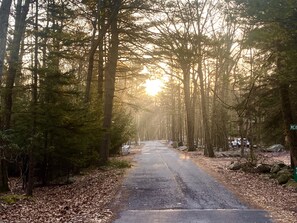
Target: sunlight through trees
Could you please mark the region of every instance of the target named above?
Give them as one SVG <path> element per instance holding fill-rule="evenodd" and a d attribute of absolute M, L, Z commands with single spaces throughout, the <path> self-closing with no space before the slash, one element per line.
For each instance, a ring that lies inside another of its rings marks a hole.
<path fill-rule="evenodd" d="M 110 156 L 120 153 L 121 146 L 126 143 L 137 143 L 141 140 L 161 139 L 171 141 L 174 146 L 186 145 L 190 152 L 201 148 L 206 156 L 213 157 L 218 150 L 229 150 L 231 138 L 247 138 L 251 144 L 249 155 L 253 158 L 253 148 L 276 143 L 284 144 L 291 152 L 292 166 L 297 166 L 297 132 L 289 129 L 289 125 L 296 124 L 297 98 L 296 62 L 297 54 L 296 34 L 297 26 L 297 2 L 289 0 L 151 0 L 147 1 L 129 0 L 85 0 L 81 1 L 59 0 L 0 0 L 0 78 L 1 84 L 0 191 L 8 191 L 8 176 L 15 175 L 22 177 L 27 194 L 31 196 L 33 187 L 37 183 L 46 185 L 57 179 L 65 179 L 85 167 L 107 164 Z M 242 157 L 246 153 L 242 146 Z"/>

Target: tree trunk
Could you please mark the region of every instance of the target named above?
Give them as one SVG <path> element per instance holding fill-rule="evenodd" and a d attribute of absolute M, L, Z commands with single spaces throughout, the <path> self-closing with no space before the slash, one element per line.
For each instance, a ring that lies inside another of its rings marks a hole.
<path fill-rule="evenodd" d="M 211 142 L 210 132 L 208 116 L 207 111 L 207 107 L 205 95 L 204 81 L 203 77 L 202 66 L 202 62 L 200 61 L 198 66 L 198 71 L 201 95 L 201 103 L 202 115 L 204 131 L 205 144 L 204 155 L 211 157 L 214 157 L 214 153 Z M 202 58 L 198 59 L 201 60 L 201 59 Z"/>
<path fill-rule="evenodd" d="M 99 45 L 99 52 L 98 69 L 98 86 L 97 88 L 99 102 L 103 100 L 103 91 L 104 75 L 104 55 L 103 42 L 103 38 Z"/>
<path fill-rule="evenodd" d="M 183 144 L 183 125 L 182 110 L 181 93 L 180 84 L 178 87 L 178 138 L 179 144 Z"/>
<path fill-rule="evenodd" d="M 19 61 L 19 54 L 21 42 L 25 29 L 27 12 L 28 14 L 30 0 L 26 0 L 25 4 L 22 7 L 22 1 L 18 0 L 16 8 L 15 28 L 13 36 L 13 40 L 11 44 L 11 50 L 8 62 L 9 65 L 7 78 L 6 83 L 6 88 L 4 94 L 4 110 L 2 127 L 5 131 L 10 128 L 11 115 L 12 109 L 12 92 L 18 67 Z M 2 147 L 0 159 L 0 190 L 9 190 L 8 184 L 7 169 L 6 165 L 7 165 L 4 155 L 4 151 Z"/>
<path fill-rule="evenodd" d="M 7 168 L 7 164 L 5 158 L 4 152 L 4 148 L 1 148 L 0 151 L 0 192 L 5 192 L 9 191 L 8 181 Z"/>
<path fill-rule="evenodd" d="M 100 33 L 102 34 L 102 38 L 99 39 L 98 50 L 99 50 L 98 55 L 98 84 L 97 88 L 98 96 L 99 101 L 103 102 L 103 93 L 104 73 L 104 37 L 106 33 L 106 30 L 104 29 L 105 23 L 105 1 L 103 1 L 99 0 L 98 5 L 99 19 L 98 23 L 98 27 L 99 33 Z"/>
<path fill-rule="evenodd" d="M 38 98 L 38 90 L 37 92 L 38 84 L 38 0 L 35 0 L 35 19 L 34 34 L 35 38 L 34 55 L 34 63 L 33 67 L 34 67 L 33 73 L 32 84 L 32 110 L 33 108 L 32 117 L 33 121 L 32 126 L 32 134 L 33 142 L 29 149 L 28 158 L 29 156 L 28 181 L 26 187 L 26 195 L 28 196 L 32 196 L 33 194 L 34 180 L 34 161 L 35 139 L 37 131 L 36 129 L 37 127 L 36 113 Z"/>
<path fill-rule="evenodd" d="M 95 53 L 98 45 L 96 44 L 95 37 L 96 29 L 94 29 L 92 37 L 91 46 L 90 53 L 89 51 L 88 66 L 87 75 L 86 86 L 85 97 L 85 101 L 87 104 L 90 100 L 91 91 L 91 87 L 93 71 L 94 63 Z"/>
<path fill-rule="evenodd" d="M 188 149 L 189 151 L 193 151 L 195 150 L 194 141 L 194 123 L 195 117 L 194 119 L 194 114 L 191 101 L 190 82 L 190 72 L 188 67 L 184 66 L 183 71 L 183 78 L 184 90 L 185 102 L 186 116 L 187 136 L 187 143 Z"/>
<path fill-rule="evenodd" d="M 297 167 L 297 135 L 296 131 L 292 130 L 290 130 L 290 125 L 294 123 L 293 116 L 290 99 L 289 92 L 289 84 L 285 83 L 280 83 L 279 85 L 279 89 L 281 102 L 281 106 L 283 118 L 285 133 L 286 139 L 287 139 L 286 143 L 290 150 L 291 161 L 291 165 L 293 169 L 294 168 Z"/>
<path fill-rule="evenodd" d="M 26 18 L 28 13 L 30 0 L 26 0 L 23 6 L 22 5 L 22 0 L 18 0 L 16 11 L 15 28 L 13 36 L 13 40 L 11 44 L 11 50 L 10 55 L 8 61 L 8 65 L 9 65 L 5 91 L 4 98 L 4 110 L 5 108 L 4 115 L 4 129 L 9 129 L 10 127 L 11 116 L 12 106 L 12 97 L 14 84 L 17 71 L 19 62 L 19 54 L 21 42 L 25 30 L 26 24 Z"/>
<path fill-rule="evenodd" d="M 3 0 L 1 5 L 0 12 L 0 53 L 0 85 L 2 81 L 3 71 L 4 59 L 6 50 L 7 36 L 8 25 L 8 21 L 12 0 Z"/>
<path fill-rule="evenodd" d="M 103 129 L 103 134 L 102 143 L 100 151 L 100 164 L 103 165 L 107 163 L 109 158 L 109 151 L 111 147 L 111 125 L 112 121 L 113 103 L 115 87 L 115 81 L 117 65 L 118 57 L 119 42 L 118 21 L 118 14 L 121 3 L 121 0 L 114 0 L 110 10 L 114 12 L 114 16 L 110 16 L 109 19 L 111 19 L 110 24 L 111 39 L 109 52 L 105 75 L 105 83 L 104 90 L 105 88 L 104 101 L 104 106 Z"/>
<path fill-rule="evenodd" d="M 172 81 L 171 88 L 171 113 L 170 111 L 171 115 L 171 140 L 175 142 L 177 141 L 177 137 L 178 139 L 176 132 L 177 134 L 176 127 L 176 99 L 175 94 L 176 90 L 175 89 L 176 87 L 173 81 L 174 80 L 170 80 Z"/>
<path fill-rule="evenodd" d="M 211 126 L 210 133 L 213 145 L 217 147 L 218 145 L 218 134 L 219 134 L 217 126 L 218 126 L 218 122 L 219 118 L 217 117 L 221 114 L 218 113 L 218 109 L 217 98 L 216 96 L 218 91 L 218 86 L 219 72 L 218 65 L 216 65 L 216 68 L 214 84 L 213 90 L 214 94 L 212 101 L 211 122 Z"/>
<path fill-rule="evenodd" d="M 95 55 L 96 51 L 99 45 L 99 55 L 98 76 L 98 93 L 99 97 L 102 97 L 103 83 L 103 76 L 104 68 L 103 66 L 104 62 L 103 57 L 104 59 L 103 49 L 104 37 L 113 20 L 117 20 L 116 17 L 117 12 L 113 11 L 112 12 L 108 21 L 106 25 L 104 22 L 104 15 L 103 11 L 105 6 L 105 2 L 99 1 L 98 2 L 98 9 L 96 21 L 99 25 L 95 24 L 94 26 L 94 30 L 92 38 L 91 47 L 89 54 L 88 65 L 87 79 L 86 84 L 85 101 L 86 103 L 90 101 L 91 93 L 91 84 L 93 75 L 93 71 Z M 99 34 L 97 39 L 95 39 L 95 35 L 97 30 L 97 26 L 99 31 Z"/>

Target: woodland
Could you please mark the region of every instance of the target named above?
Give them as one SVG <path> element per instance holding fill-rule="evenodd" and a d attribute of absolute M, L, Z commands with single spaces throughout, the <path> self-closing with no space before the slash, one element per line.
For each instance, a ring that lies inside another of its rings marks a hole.
<path fill-rule="evenodd" d="M 254 149 L 277 143 L 283 144 L 290 153 L 292 167 L 297 167 L 297 133 L 295 128 L 297 111 L 297 0 L 291 0 L 92 0 L 0 0 L 0 188 L 0 192 L 9 191 L 9 177 L 22 177 L 24 193 L 31 196 L 36 185 L 44 186 L 76 174 L 87 167 L 107 165 L 111 156 L 119 153 L 123 144 L 130 142 L 137 143 L 141 140 L 166 139 L 181 145 L 186 145 L 190 152 L 202 147 L 205 156 L 213 157 L 216 149 L 229 150 L 231 137 L 237 137 L 249 139 L 250 155 L 252 159 Z M 159 80 L 163 83 L 160 91 L 149 95 L 145 85 L 148 80 Z"/>

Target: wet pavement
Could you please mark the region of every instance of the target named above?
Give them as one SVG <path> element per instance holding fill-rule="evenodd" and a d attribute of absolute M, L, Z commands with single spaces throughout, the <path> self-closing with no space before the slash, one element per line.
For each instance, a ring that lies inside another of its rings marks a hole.
<path fill-rule="evenodd" d="M 120 200 L 122 209 L 114 223 L 199 223 L 256 223 L 273 222 L 267 216 L 266 212 L 261 210 L 251 209 L 239 201 L 231 192 L 200 169 L 185 155 L 177 152 L 158 141 L 145 142 L 140 154 L 135 157 L 136 164 L 129 173 L 122 187 L 121 194 L 126 194 Z"/>

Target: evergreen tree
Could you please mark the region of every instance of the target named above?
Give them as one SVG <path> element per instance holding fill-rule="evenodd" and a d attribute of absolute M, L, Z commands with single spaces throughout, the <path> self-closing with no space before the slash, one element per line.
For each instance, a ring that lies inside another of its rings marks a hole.
<path fill-rule="evenodd" d="M 296 39 L 297 35 L 296 29 L 297 25 L 297 2 L 290 0 L 270 0 L 264 1 L 256 0 L 237 0 L 235 2 L 237 7 L 234 13 L 239 13 L 241 21 L 252 25 L 253 29 L 249 33 L 247 43 L 251 46 L 260 49 L 263 55 L 269 55 L 265 58 L 268 58 L 265 65 L 270 66 L 270 74 L 268 77 L 273 85 L 276 86 L 279 92 L 279 103 L 282 113 L 286 142 L 291 154 L 291 163 L 292 167 L 297 166 L 297 132 L 290 130 L 290 125 L 296 123 L 294 122 L 296 115 L 292 108 L 293 104 L 292 95 L 292 89 L 295 89 L 297 66 L 296 67 L 297 45 Z"/>

